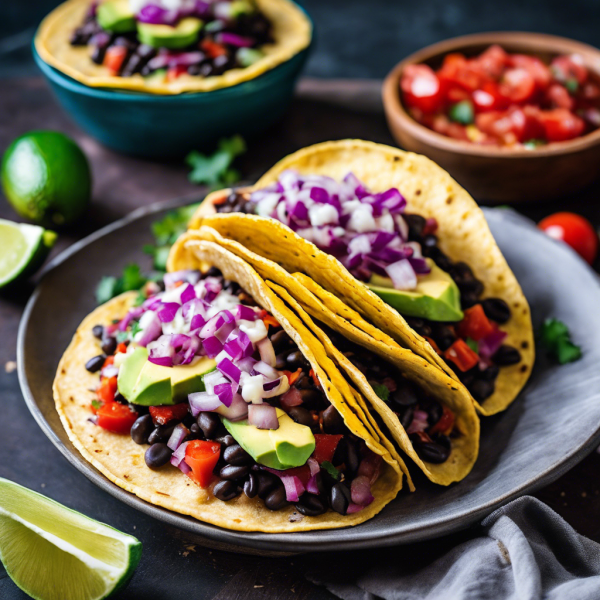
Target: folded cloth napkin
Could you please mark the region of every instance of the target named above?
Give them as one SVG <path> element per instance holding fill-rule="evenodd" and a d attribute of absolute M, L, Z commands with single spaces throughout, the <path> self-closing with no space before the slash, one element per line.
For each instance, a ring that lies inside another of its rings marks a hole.
<path fill-rule="evenodd" d="M 351 575 L 346 570 L 345 577 L 332 576 L 330 572 L 308 573 L 307 577 L 314 582 L 325 586 L 334 594 L 345 600 L 439 600 L 600 600 L 600 544 L 580 535 L 557 514 L 542 502 L 530 496 L 524 496 L 495 511 L 482 522 L 482 535 L 462 543 L 426 566 L 415 571 L 411 566 L 410 555 L 399 548 L 399 552 L 390 551 L 389 560 L 368 566 L 365 572 Z"/>

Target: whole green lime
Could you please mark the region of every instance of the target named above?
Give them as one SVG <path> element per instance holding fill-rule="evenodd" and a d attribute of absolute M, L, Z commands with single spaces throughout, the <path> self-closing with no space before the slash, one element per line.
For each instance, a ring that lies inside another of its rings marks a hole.
<path fill-rule="evenodd" d="M 4 154 L 1 169 L 1 179 L 4 192 L 14 208 L 20 215 L 46 227 L 59 227 L 71 224 L 81 217 L 89 203 L 91 192 L 91 176 L 88 161 L 79 147 L 73 140 L 61 133 L 52 131 L 32 131 L 14 140 Z"/>

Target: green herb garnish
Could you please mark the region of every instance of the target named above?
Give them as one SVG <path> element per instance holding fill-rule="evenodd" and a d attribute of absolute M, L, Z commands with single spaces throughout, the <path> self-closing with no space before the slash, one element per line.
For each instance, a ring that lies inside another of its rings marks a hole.
<path fill-rule="evenodd" d="M 474 121 L 474 113 L 473 104 L 468 100 L 463 100 L 450 107 L 448 115 L 451 120 L 464 125 L 472 124 Z"/>
<path fill-rule="evenodd" d="M 524 148 L 532 150 L 534 150 L 539 147 L 544 145 L 547 143 L 543 140 L 537 139 L 532 139 L 525 141 L 523 144 Z"/>
<path fill-rule="evenodd" d="M 568 79 L 564 84 L 566 88 L 569 92 L 573 94 L 577 92 L 579 85 L 577 79 Z"/>
<path fill-rule="evenodd" d="M 229 185 L 240 179 L 240 173 L 232 167 L 235 158 L 246 152 L 246 145 L 244 140 L 240 135 L 235 135 L 230 138 L 224 138 L 219 141 L 217 149 L 214 153 L 208 156 L 197 151 L 193 151 L 187 155 L 185 161 L 192 169 L 188 176 L 191 183 L 208 185 L 215 189 Z"/>
<path fill-rule="evenodd" d="M 96 299 L 99 304 L 102 304 L 122 293 L 127 291 L 138 290 L 147 282 L 148 278 L 142 275 L 139 265 L 130 262 L 123 270 L 121 277 L 106 276 L 101 279 L 96 289 Z"/>
<path fill-rule="evenodd" d="M 369 382 L 373 390 L 377 396 L 385 402 L 389 401 L 389 396 L 390 392 L 387 386 L 380 384 L 376 382 Z"/>
<path fill-rule="evenodd" d="M 334 467 L 332 463 L 328 461 L 324 461 L 321 463 L 321 467 L 326 470 L 333 479 L 338 480 L 340 477 L 340 471 Z"/>
<path fill-rule="evenodd" d="M 97 410 L 100 409 L 103 405 L 100 401 L 96 400 L 92 400 L 91 404 L 93 408 Z"/>
<path fill-rule="evenodd" d="M 582 355 L 581 348 L 572 343 L 568 327 L 563 323 L 557 319 L 547 319 L 543 324 L 540 330 L 540 339 L 550 355 L 557 359 L 560 364 L 564 364 L 578 360 Z"/>
<path fill-rule="evenodd" d="M 116 335 L 116 339 L 118 343 L 122 343 L 128 341 L 129 339 L 129 335 L 127 331 L 118 331 Z"/>
<path fill-rule="evenodd" d="M 471 338 L 467 337 L 465 341 L 466 341 L 466 343 L 469 347 L 472 350 L 477 354 L 479 353 L 478 346 L 478 342 Z"/>
<path fill-rule="evenodd" d="M 133 339 L 135 335 L 141 331 L 143 330 L 140 326 L 139 321 L 135 320 L 132 323 L 130 334 L 132 340 Z"/>

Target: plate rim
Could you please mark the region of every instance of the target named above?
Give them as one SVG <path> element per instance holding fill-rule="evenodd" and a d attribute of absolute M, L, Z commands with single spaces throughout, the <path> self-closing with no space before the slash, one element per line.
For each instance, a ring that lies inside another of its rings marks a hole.
<path fill-rule="evenodd" d="M 121 488 L 112 482 L 85 460 L 75 447 L 71 448 L 62 442 L 39 408 L 25 373 L 25 341 L 30 317 L 36 305 L 46 274 L 59 267 L 73 255 L 110 233 L 155 213 L 202 201 L 205 196 L 201 196 L 196 200 L 181 198 L 157 202 L 139 208 L 83 238 L 68 247 L 51 260 L 41 272 L 35 289 L 27 303 L 19 324 L 17 340 L 17 366 L 19 383 L 27 407 L 44 434 L 68 461 L 74 467 L 98 487 L 129 506 L 174 527 L 218 543 L 239 547 L 268 551 L 307 552 L 339 550 L 355 550 L 406 544 L 434 539 L 468 528 L 506 503 L 525 494 L 536 490 L 556 480 L 584 458 L 600 444 L 600 426 L 581 444 L 570 453 L 523 484 L 476 508 L 466 508 L 461 512 L 438 523 L 431 516 L 426 523 L 406 529 L 400 533 L 393 531 L 361 535 L 358 526 L 320 531 L 271 533 L 228 530 L 152 504 Z M 483 208 L 486 218 L 490 214 L 503 214 L 516 221 L 522 226 L 536 227 L 529 219 L 513 211 L 508 214 L 506 209 Z M 325 532 L 334 537 L 337 531 L 346 534 L 351 531 L 357 534 L 350 537 L 342 535 L 337 539 L 318 539 Z"/>

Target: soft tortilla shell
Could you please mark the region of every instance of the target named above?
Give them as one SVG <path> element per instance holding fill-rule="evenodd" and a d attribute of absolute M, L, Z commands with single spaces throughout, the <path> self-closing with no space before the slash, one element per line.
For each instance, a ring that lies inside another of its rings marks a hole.
<path fill-rule="evenodd" d="M 262 47 L 266 55 L 248 68 L 227 70 L 223 75 L 204 78 L 184 74 L 169 82 L 157 82 L 137 74 L 130 77 L 113 76 L 106 67 L 93 63 L 90 58 L 90 49 L 85 46 L 70 46 L 69 39 L 72 31 L 81 24 L 91 0 L 68 0 L 50 13 L 42 22 L 35 38 L 35 47 L 41 58 L 47 63 L 83 84 L 93 87 L 114 88 L 166 95 L 187 92 L 206 92 L 233 86 L 255 78 L 283 63 L 307 47 L 311 42 L 312 28 L 307 16 L 294 4 L 288 0 L 256 0 L 259 8 L 272 21 L 275 43 Z"/>
<path fill-rule="evenodd" d="M 339 180 L 351 171 L 373 191 L 382 191 L 391 187 L 397 187 L 407 199 L 407 212 L 413 211 L 425 217 L 434 217 L 437 221 L 440 248 L 453 260 L 466 262 L 484 285 L 483 297 L 499 297 L 506 301 L 512 310 L 512 319 L 500 328 L 508 333 L 505 343 L 515 347 L 520 351 L 522 359 L 519 364 L 502 368 L 496 382 L 495 393 L 476 408 L 482 415 L 492 415 L 505 409 L 515 398 L 526 383 L 534 363 L 534 339 L 529 306 L 520 286 L 492 236 L 483 213 L 469 194 L 442 169 L 425 157 L 383 145 L 359 140 L 341 140 L 307 147 L 283 159 L 264 175 L 251 189 L 259 189 L 274 182 L 283 170 L 294 169 L 304 174 L 324 174 Z M 418 354 L 456 379 L 455 373 L 424 339 L 411 329 L 400 315 L 359 281 L 355 280 L 339 262 L 296 234 L 276 220 L 241 214 L 215 214 L 214 204 L 230 191 L 226 190 L 209 195 L 190 223 L 192 228 L 203 224 L 215 229 L 223 236 L 239 242 L 251 250 L 278 263 L 291 273 L 303 272 L 391 336 L 400 344 Z"/>

